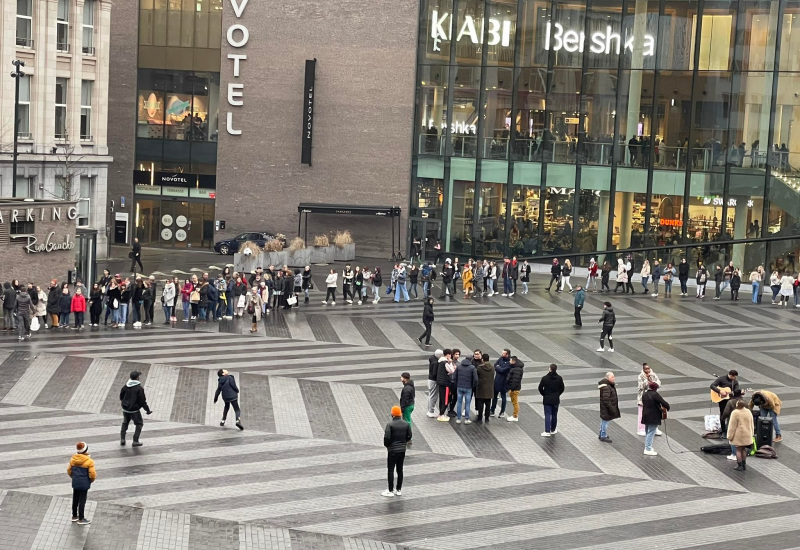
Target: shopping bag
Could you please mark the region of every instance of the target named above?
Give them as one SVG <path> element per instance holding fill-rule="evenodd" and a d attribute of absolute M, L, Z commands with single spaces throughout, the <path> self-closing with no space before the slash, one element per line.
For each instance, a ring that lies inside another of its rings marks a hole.
<path fill-rule="evenodd" d="M 243 308 L 245 305 L 245 295 L 240 295 L 238 299 L 237 306 L 239 308 Z"/>
<path fill-rule="evenodd" d="M 296 296 L 292 295 L 287 298 L 287 301 L 288 305 L 293 306 L 297 304 L 297 300 L 298 301 Z"/>
<path fill-rule="evenodd" d="M 705 415 L 704 420 L 704 429 L 707 431 L 718 431 L 721 429 L 720 416 L 718 415 Z"/>
<path fill-rule="evenodd" d="M 30 326 L 30 330 L 33 331 L 38 331 L 40 327 L 39 321 L 38 317 L 34 317 L 31 321 Z"/>

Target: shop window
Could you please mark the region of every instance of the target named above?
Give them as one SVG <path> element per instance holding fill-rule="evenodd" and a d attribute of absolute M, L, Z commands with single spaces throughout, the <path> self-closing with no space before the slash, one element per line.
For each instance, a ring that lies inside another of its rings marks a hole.
<path fill-rule="evenodd" d="M 17 0 L 16 25 L 16 45 L 20 47 L 29 48 L 33 48 L 34 44 L 32 32 L 33 0 Z"/>
<path fill-rule="evenodd" d="M 517 110 L 512 117 L 512 127 L 515 133 L 515 142 L 511 155 L 513 159 L 527 161 L 540 161 L 543 157 L 552 155 L 552 138 L 545 139 L 546 101 L 546 84 L 548 76 L 547 70 L 543 68 L 533 68 L 531 69 L 518 69 L 516 76 L 515 94 L 517 98 Z M 548 129 L 547 136 L 551 136 Z"/>
<path fill-rule="evenodd" d="M 508 159 L 509 153 L 512 121 L 511 114 L 511 101 L 513 78 L 513 69 L 491 67 L 486 69 L 485 88 L 485 112 L 483 116 L 484 126 L 483 130 L 482 151 L 483 158 L 494 159 Z"/>
<path fill-rule="evenodd" d="M 515 256 L 531 256 L 537 252 L 537 244 L 540 205 L 540 188 L 522 185 L 514 185 L 513 190 L 510 216 L 508 217 L 509 231 L 509 247 Z"/>
<path fill-rule="evenodd" d="M 95 55 L 94 43 L 94 27 L 96 4 L 96 0 L 84 0 L 82 28 L 82 43 L 81 45 L 83 54 L 91 56 Z"/>
<path fill-rule="evenodd" d="M 451 217 L 449 229 L 450 235 L 450 242 L 447 250 L 455 253 L 470 254 L 472 249 L 473 210 L 475 202 L 475 181 L 454 180 L 452 186 L 452 195 L 450 201 L 450 207 Z"/>
<path fill-rule="evenodd" d="M 415 201 L 411 209 L 411 216 L 426 218 L 441 218 L 442 214 L 443 190 L 443 182 L 441 179 L 418 177 L 417 176 L 414 195 Z"/>
<path fill-rule="evenodd" d="M 57 18 L 56 23 L 57 27 L 56 31 L 56 47 L 58 52 L 69 52 L 69 14 L 70 0 L 58 0 L 57 11 Z"/>
<path fill-rule="evenodd" d="M 560 167 L 548 167 L 547 176 L 547 186 L 545 190 L 542 254 L 561 254 L 572 251 L 572 242 L 575 189 L 575 167 L 564 166 Z"/>
<path fill-rule="evenodd" d="M 547 99 L 547 120 L 546 124 L 550 134 L 548 141 L 552 138 L 551 151 L 544 150 L 543 160 L 547 162 L 566 163 L 574 163 L 576 158 L 578 135 L 582 130 L 580 126 L 580 105 L 581 71 L 570 69 L 557 69 L 553 72 Z"/>
<path fill-rule="evenodd" d="M 506 163 L 501 161 L 483 160 L 481 164 L 481 183 L 477 199 L 478 219 L 479 226 L 474 234 L 477 243 L 476 254 L 492 257 L 502 257 L 504 253 L 506 240 L 509 231 L 513 226 L 515 243 L 519 237 L 519 228 L 515 227 L 513 219 L 506 210 L 507 177 L 508 171 Z"/>

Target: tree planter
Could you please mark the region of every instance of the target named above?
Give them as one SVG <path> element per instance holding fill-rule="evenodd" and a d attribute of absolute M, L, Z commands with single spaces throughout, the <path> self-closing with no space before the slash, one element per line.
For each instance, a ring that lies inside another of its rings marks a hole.
<path fill-rule="evenodd" d="M 281 267 L 288 264 L 289 255 L 287 250 L 277 252 L 264 252 L 264 262 L 261 266 L 265 268 L 272 264 L 277 267 Z"/>
<path fill-rule="evenodd" d="M 263 253 L 256 251 L 255 253 L 247 256 L 238 252 L 234 254 L 234 271 L 248 274 L 255 270 L 260 264 L 261 257 Z"/>
<path fill-rule="evenodd" d="M 356 256 L 355 251 L 355 242 L 350 244 L 346 244 L 341 247 L 336 247 L 335 256 L 335 261 L 350 261 L 354 260 Z"/>
<path fill-rule="evenodd" d="M 325 247 L 312 247 L 311 262 L 316 264 L 323 263 L 328 264 L 334 262 L 336 257 L 336 247 L 333 245 Z"/>
<path fill-rule="evenodd" d="M 303 267 L 312 263 L 313 246 L 309 248 L 307 248 L 296 250 L 288 250 L 288 265 L 295 267 Z"/>

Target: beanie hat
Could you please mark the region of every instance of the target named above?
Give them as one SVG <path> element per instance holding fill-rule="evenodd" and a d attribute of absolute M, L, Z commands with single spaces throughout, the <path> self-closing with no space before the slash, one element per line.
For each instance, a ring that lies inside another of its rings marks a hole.
<path fill-rule="evenodd" d="M 78 454 L 84 454 L 88 452 L 88 446 L 86 443 L 82 442 L 78 442 L 76 445 L 76 450 Z"/>
<path fill-rule="evenodd" d="M 396 405 L 392 407 L 391 412 L 392 417 L 400 417 L 402 416 L 402 412 L 400 407 Z"/>
<path fill-rule="evenodd" d="M 656 382 L 652 381 L 650 382 L 649 382 L 648 386 L 650 390 L 655 391 L 660 387 Z"/>

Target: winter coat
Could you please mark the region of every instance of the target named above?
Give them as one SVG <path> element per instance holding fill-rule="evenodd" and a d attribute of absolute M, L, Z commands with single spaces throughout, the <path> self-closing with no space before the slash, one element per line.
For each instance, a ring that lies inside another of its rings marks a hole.
<path fill-rule="evenodd" d="M 101 313 L 103 300 L 101 291 L 99 289 L 96 291 L 92 291 L 91 295 L 89 299 L 89 308 L 92 313 L 98 315 Z"/>
<path fill-rule="evenodd" d="M 301 288 L 304 290 L 313 288 L 313 283 L 311 277 L 311 269 L 307 270 L 304 270 L 301 275 L 302 281 Z"/>
<path fill-rule="evenodd" d="M 730 286 L 732 290 L 739 290 L 741 285 L 741 278 L 738 274 L 734 274 L 731 278 L 730 282 Z"/>
<path fill-rule="evenodd" d="M 32 315 L 34 311 L 34 307 L 31 300 L 30 296 L 27 292 L 23 291 L 17 296 L 15 307 L 17 314 L 28 317 Z"/>
<path fill-rule="evenodd" d="M 501 356 L 494 364 L 495 373 L 494 392 L 502 392 L 506 391 L 506 381 L 511 368 L 510 359 L 505 359 Z"/>
<path fill-rule="evenodd" d="M 538 387 L 538 391 L 543 397 L 543 405 L 560 405 L 560 396 L 565 390 L 565 386 L 562 377 L 555 372 L 549 372 L 543 376 Z"/>
<path fill-rule="evenodd" d="M 614 383 L 610 382 L 607 378 L 603 378 L 598 384 L 600 400 L 600 416 L 602 420 L 608 421 L 620 418 L 617 393 Z"/>
<path fill-rule="evenodd" d="M 660 386 L 661 384 L 659 377 L 651 370 L 650 375 L 646 376 L 643 371 L 639 373 L 637 381 L 638 386 L 637 389 L 637 404 L 642 406 L 642 396 L 644 392 L 648 390 L 649 383 L 654 382 Z"/>
<path fill-rule="evenodd" d="M 682 262 L 678 264 L 678 269 L 679 279 L 684 280 L 688 280 L 689 276 L 690 267 L 688 262 Z"/>
<path fill-rule="evenodd" d="M 437 375 L 439 359 L 435 353 L 428 358 L 429 364 L 428 380 L 436 382 L 437 378 Z"/>
<path fill-rule="evenodd" d="M 773 410 L 775 414 L 780 415 L 782 403 L 779 397 L 775 393 L 764 390 L 760 390 L 753 393 L 753 394 L 748 405 L 748 409 L 752 410 L 754 406 L 753 398 L 759 394 L 764 398 L 765 402 L 760 408 L 766 410 Z"/>
<path fill-rule="evenodd" d="M 72 297 L 71 304 L 71 312 L 86 312 L 86 298 L 82 295 L 76 294 Z"/>
<path fill-rule="evenodd" d="M 561 268 L 559 264 L 558 263 L 554 263 L 551 267 L 551 275 L 555 277 L 559 277 L 561 273 Z"/>
<path fill-rule="evenodd" d="M 67 469 L 67 473 L 72 480 L 72 488 L 79 490 L 86 490 L 90 489 L 92 483 L 96 478 L 95 464 L 88 454 L 82 453 L 72 455 L 69 465 Z"/>
<path fill-rule="evenodd" d="M 570 277 L 571 275 L 571 268 L 570 268 L 565 264 L 564 264 L 561 271 L 563 277 Z"/>
<path fill-rule="evenodd" d="M 49 291 L 47 298 L 46 313 L 51 314 L 60 314 L 60 309 L 59 305 L 60 303 L 60 296 L 61 292 L 59 287 L 52 287 Z"/>
<path fill-rule="evenodd" d="M 133 413 L 139 412 L 142 407 L 147 412 L 151 411 L 146 401 L 145 391 L 138 380 L 128 380 L 125 386 L 121 389 L 120 394 L 121 407 L 124 412 Z"/>
<path fill-rule="evenodd" d="M 478 376 L 476 368 L 472 363 L 471 358 L 464 358 L 458 366 L 453 377 L 453 381 L 457 388 L 463 388 L 472 390 L 476 388 L 478 381 Z"/>
<path fill-rule="evenodd" d="M 118 286 L 117 288 L 109 288 L 107 295 L 108 296 L 107 307 L 113 310 L 116 310 L 121 302 L 121 292 Z M 49 295 L 48 298 L 48 313 L 50 312 L 49 307 Z M 115 299 L 118 304 L 115 308 L 114 304 Z"/>
<path fill-rule="evenodd" d="M 423 316 L 423 323 L 428 322 L 434 322 L 434 315 L 433 306 L 430 302 L 424 303 Z"/>
<path fill-rule="evenodd" d="M 207 308 L 209 304 L 209 290 L 210 286 L 206 283 L 202 283 L 199 289 L 200 298 L 199 307 L 203 308 Z"/>
<path fill-rule="evenodd" d="M 388 450 L 389 453 L 404 453 L 408 442 L 412 439 L 412 434 L 411 425 L 400 417 L 395 417 L 385 426 L 384 441 L 384 445 Z"/>
<path fill-rule="evenodd" d="M 518 359 L 510 368 L 506 382 L 506 389 L 509 391 L 521 391 L 521 383 L 523 376 L 524 363 Z"/>
<path fill-rule="evenodd" d="M 444 360 L 440 360 L 438 364 L 436 381 L 438 386 L 449 386 L 451 381 L 450 377 L 450 373 L 447 369 L 448 365 L 448 361 Z"/>
<path fill-rule="evenodd" d="M 174 284 L 168 282 L 162 291 L 162 295 L 161 299 L 163 304 L 167 306 L 172 306 L 175 300 L 176 294 L 176 290 Z"/>
<path fill-rule="evenodd" d="M 491 399 L 494 394 L 494 387 L 495 371 L 493 367 L 490 363 L 481 361 L 476 367 L 478 379 L 477 387 L 475 397 L 479 399 Z"/>
<path fill-rule="evenodd" d="M 334 273 L 330 273 L 326 278 L 326 284 L 327 288 L 337 288 L 338 274 Z"/>
<path fill-rule="evenodd" d="M 47 308 L 47 295 L 42 291 L 38 291 L 38 302 L 35 308 L 35 315 L 41 317 L 47 314 L 46 306 Z"/>
<path fill-rule="evenodd" d="M 753 413 L 745 408 L 733 410 L 728 425 L 727 437 L 732 445 L 744 447 L 749 446 L 753 443 L 754 425 Z"/>
<path fill-rule="evenodd" d="M 612 307 L 608 307 L 603 310 L 601 320 L 603 328 L 613 328 L 616 322 L 615 313 Z"/>
<path fill-rule="evenodd" d="M 520 280 L 523 282 L 529 282 L 531 268 L 529 264 L 523 264 L 520 271 L 522 275 Z"/>
<path fill-rule="evenodd" d="M 260 294 L 254 294 L 251 292 L 247 294 L 245 302 L 245 313 L 248 315 L 255 315 L 256 321 L 260 321 L 262 317 L 262 307 L 264 303 L 262 298 Z M 251 314 L 247 313 L 247 309 L 252 302 L 255 311 Z"/>
<path fill-rule="evenodd" d="M 646 426 L 651 425 L 661 425 L 662 415 L 662 408 L 670 411 L 670 406 L 657 391 L 649 390 L 643 393 L 642 402 L 643 406 L 641 423 Z"/>
<path fill-rule="evenodd" d="M 10 282 L 5 282 L 3 286 L 4 287 L 2 296 L 3 300 L 3 309 L 14 311 L 16 307 L 16 292 L 11 286 Z"/>
<path fill-rule="evenodd" d="M 62 293 L 59 300 L 60 314 L 67 314 L 71 313 L 72 303 L 72 297 L 68 294 Z"/>
<path fill-rule="evenodd" d="M 583 288 L 579 289 L 581 290 L 576 291 L 574 299 L 574 306 L 577 307 L 581 307 L 584 305 L 585 299 L 585 292 Z"/>
<path fill-rule="evenodd" d="M 228 374 L 218 377 L 218 387 L 215 393 L 214 402 L 216 403 L 221 394 L 224 402 L 230 402 L 238 399 L 239 390 L 237 386 L 233 375 Z"/>
<path fill-rule="evenodd" d="M 400 400 L 400 405 L 401 409 L 405 409 L 407 407 L 415 404 L 415 388 L 413 380 L 409 380 L 403 387 L 401 391 Z"/>

